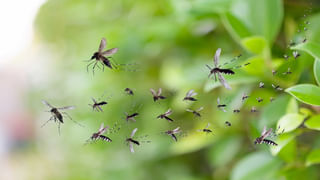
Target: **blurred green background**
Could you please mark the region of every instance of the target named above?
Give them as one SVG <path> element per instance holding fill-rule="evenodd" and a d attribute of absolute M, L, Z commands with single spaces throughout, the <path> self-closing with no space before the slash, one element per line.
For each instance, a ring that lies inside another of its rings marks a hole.
<path fill-rule="evenodd" d="M 67 179 L 71 180 L 126 179 L 173 179 L 229 179 L 233 180 L 320 179 L 319 170 L 320 153 L 319 122 L 317 103 L 310 103 L 294 93 L 289 94 L 282 91 L 275 91 L 270 84 L 280 85 L 284 90 L 297 84 L 317 84 L 317 78 L 315 61 L 320 58 L 319 1 L 287 0 L 165 0 L 160 1 L 140 0 L 133 1 L 127 0 L 108 1 L 104 0 L 81 1 L 77 0 L 48 0 L 39 10 L 35 23 L 34 53 L 32 63 L 24 65 L 28 70 L 27 90 L 23 99 L 30 114 L 32 135 L 23 141 L 12 139 L 11 156 L 14 172 L 20 174 L 21 179 Z M 107 48 L 119 47 L 119 51 L 113 56 L 118 63 L 137 64 L 126 68 L 138 70 L 135 72 L 105 69 L 104 73 L 97 69 L 94 76 L 86 71 L 86 62 L 97 49 L 102 36 L 108 40 Z M 226 76 L 233 89 L 228 91 L 209 78 L 205 64 L 212 64 L 213 55 L 217 48 L 222 48 L 221 62 L 226 61 L 240 54 L 244 55 L 228 67 L 250 62 L 249 66 L 235 70 L 236 76 Z M 55 106 L 75 105 L 76 109 L 67 112 L 75 119 L 86 127 L 81 127 L 66 119 L 59 136 L 56 123 L 50 122 L 45 127 L 39 128 L 50 116 L 45 106 L 40 102 L 43 98 Z M 253 146 L 253 142 L 265 126 L 276 129 L 280 125 L 286 131 L 275 140 L 280 146 L 271 149 L 266 145 Z M 100 142 L 83 146 L 85 141 L 97 130 L 102 122 L 112 127 L 117 122 L 121 127 L 119 132 L 107 135 L 114 141 L 111 143 Z M 139 128 L 137 136 L 147 135 L 151 143 L 135 147 L 136 153 L 131 154 L 124 141 L 135 127 Z M 110 97 L 103 113 L 93 112 L 89 105 L 92 97 L 97 99 L 105 93 L 104 98 Z M 178 136 L 178 142 L 173 142 L 171 138 L 160 133 L 179 126 L 184 130 L 184 137 Z M 163 87 L 163 94 L 169 98 L 154 104 L 149 89 Z M 182 102 L 184 95 L 189 89 L 196 89 L 198 101 L 194 103 Z M 141 105 L 136 123 L 125 123 L 124 112 L 132 112 Z M 173 123 L 156 119 L 157 115 L 164 112 L 170 107 L 173 111 Z M 184 109 L 189 108 L 197 109 L 204 106 L 202 118 L 196 118 Z M 228 104 L 227 113 L 219 111 L 216 107 L 217 97 Z M 196 131 L 205 127 L 208 122 L 211 122 L 212 136 Z M 134 90 L 135 96 L 127 96 L 124 92 L 126 86 Z M 295 60 L 292 56 L 293 49 L 299 50 L 301 57 Z M 249 94 L 250 98 L 242 105 L 241 98 L 244 93 Z M 300 45 L 288 49 L 291 40 Z M 257 107 L 258 113 L 249 113 L 252 106 Z M 287 76 L 283 74 L 289 67 L 293 73 Z M 240 107 L 242 113 L 234 114 L 232 110 Z M 225 121 L 232 122 L 232 127 L 225 127 Z M 259 82 L 265 82 L 265 88 L 259 88 Z M 256 102 L 257 97 L 265 98 L 261 103 Z M 287 54 L 291 57 L 285 61 L 283 54 Z M 277 70 L 279 74 L 272 76 L 272 70 Z M 270 104 L 269 97 L 274 97 L 275 101 Z M 305 36 L 308 43 L 301 43 Z M 313 121 L 301 126 L 308 119 Z"/>

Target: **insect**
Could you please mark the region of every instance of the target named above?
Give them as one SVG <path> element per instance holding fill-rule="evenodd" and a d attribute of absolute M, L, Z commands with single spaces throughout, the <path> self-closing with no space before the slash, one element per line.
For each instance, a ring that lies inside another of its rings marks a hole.
<path fill-rule="evenodd" d="M 254 144 L 264 144 L 262 143 L 270 145 L 277 146 L 278 144 L 271 140 L 267 139 L 266 139 L 272 132 L 272 128 L 270 128 L 267 132 L 266 128 L 265 126 L 262 132 L 260 137 L 256 138 L 256 141 L 255 139 Z"/>
<path fill-rule="evenodd" d="M 169 121 L 169 122 L 173 122 L 173 119 L 172 119 L 168 117 L 171 113 L 172 115 L 172 111 L 173 110 L 169 109 L 163 114 L 159 114 L 161 115 L 157 116 L 158 119 L 165 119 Z"/>
<path fill-rule="evenodd" d="M 212 130 L 209 129 L 210 123 L 209 123 L 205 126 L 206 127 L 202 129 L 198 129 L 198 133 L 199 132 L 212 133 Z"/>
<path fill-rule="evenodd" d="M 307 42 L 307 38 L 304 38 L 302 41 L 302 43 L 306 43 Z"/>
<path fill-rule="evenodd" d="M 274 77 L 277 73 L 277 70 L 272 70 L 272 74 Z"/>
<path fill-rule="evenodd" d="M 136 122 L 135 117 L 139 115 L 140 114 L 136 112 L 132 114 L 127 114 L 129 113 L 125 112 L 126 118 L 127 123 L 129 120 L 130 120 L 134 122 Z"/>
<path fill-rule="evenodd" d="M 292 74 L 291 69 L 289 67 L 287 71 L 283 73 L 283 75 L 287 75 Z"/>
<path fill-rule="evenodd" d="M 92 107 L 93 111 L 96 110 L 97 112 L 101 111 L 99 112 L 103 112 L 103 111 L 101 107 L 102 106 L 108 104 L 106 101 L 97 102 L 94 98 L 91 98 L 93 102 L 93 104 L 87 104 Z"/>
<path fill-rule="evenodd" d="M 264 83 L 262 82 L 259 83 L 259 88 L 264 88 Z"/>
<path fill-rule="evenodd" d="M 263 101 L 264 100 L 260 97 L 256 98 L 256 99 L 258 102 L 259 103 Z"/>
<path fill-rule="evenodd" d="M 124 90 L 128 95 L 132 95 L 133 97 L 134 93 L 133 90 L 132 90 L 129 88 L 125 88 L 125 90 Z"/>
<path fill-rule="evenodd" d="M 91 141 L 94 142 L 92 141 L 96 141 L 100 139 L 104 141 L 111 142 L 113 141 L 108 137 L 101 134 L 104 134 L 106 132 L 109 127 L 110 126 L 105 126 L 104 128 L 104 123 L 101 123 L 100 127 L 98 131 L 98 132 L 92 134 L 92 135 L 88 141 L 87 139 L 87 143 Z"/>
<path fill-rule="evenodd" d="M 229 121 L 225 121 L 226 126 L 230 126 L 229 127 L 232 125 Z"/>
<path fill-rule="evenodd" d="M 173 140 L 177 142 L 178 139 L 177 138 L 175 134 L 180 133 L 181 132 L 180 127 L 178 127 L 172 130 L 169 130 L 165 132 L 167 135 L 171 136 Z"/>
<path fill-rule="evenodd" d="M 255 106 L 252 106 L 251 110 L 249 110 L 253 113 L 257 112 L 257 110 Z"/>
<path fill-rule="evenodd" d="M 162 91 L 162 88 L 159 88 L 157 94 L 154 89 L 151 88 L 150 90 L 153 96 L 153 98 L 154 102 L 155 102 L 160 99 L 165 99 L 167 98 L 161 95 Z"/>
<path fill-rule="evenodd" d="M 200 117 L 201 117 L 200 111 L 204 110 L 203 109 L 203 107 L 198 108 L 200 109 L 194 110 L 190 109 L 186 109 L 186 111 L 193 113 L 195 116 Z"/>
<path fill-rule="evenodd" d="M 270 102 L 272 102 L 276 99 L 274 97 L 270 97 Z"/>
<path fill-rule="evenodd" d="M 284 59 L 287 60 L 289 59 L 289 56 L 286 54 L 284 54 Z"/>
<path fill-rule="evenodd" d="M 114 48 L 103 51 L 105 48 L 107 43 L 105 38 L 102 38 L 97 52 L 94 53 L 90 60 L 88 61 L 91 62 L 87 65 L 87 72 L 90 65 L 94 64 L 93 67 L 93 75 L 94 73 L 95 67 L 100 63 L 102 64 L 103 70 L 104 72 L 104 66 L 106 66 L 111 69 L 113 69 L 113 67 L 117 68 L 116 67 L 110 60 L 112 58 L 111 55 L 115 54 L 118 50 L 118 48 Z M 89 61 L 94 61 L 92 62 Z M 106 57 L 107 56 L 109 57 Z"/>
<path fill-rule="evenodd" d="M 242 101 L 244 101 L 250 97 L 249 95 L 243 94 L 242 99 Z"/>
<path fill-rule="evenodd" d="M 77 124 L 81 126 L 83 126 L 72 119 L 66 112 L 62 112 L 62 110 L 71 110 L 75 108 L 74 106 L 67 106 L 59 108 L 57 108 L 49 104 L 47 101 L 43 100 L 42 99 L 42 103 L 50 108 L 50 109 L 51 110 L 46 112 L 50 112 L 52 115 L 48 121 L 44 123 L 41 127 L 44 127 L 49 121 L 53 120 L 58 123 L 58 130 L 60 135 L 60 124 L 64 123 L 64 119 L 63 121 L 64 116 L 62 115 L 64 115 Z"/>
<path fill-rule="evenodd" d="M 233 113 L 240 113 L 240 109 L 235 109 L 234 108 Z"/>
<path fill-rule="evenodd" d="M 192 101 L 196 101 L 198 100 L 193 97 L 192 96 L 198 95 L 196 94 L 198 93 L 194 92 L 193 88 L 192 90 L 189 90 L 186 94 L 186 95 L 183 100 L 186 101 L 184 100 Z"/>
<path fill-rule="evenodd" d="M 274 89 L 278 91 L 282 91 L 284 89 L 282 88 L 278 85 L 276 85 L 272 84 L 272 86 Z"/>
<path fill-rule="evenodd" d="M 230 86 L 222 75 L 223 74 L 233 75 L 236 73 L 230 69 L 223 69 L 218 65 L 221 52 L 221 48 L 218 48 L 214 56 L 214 68 L 212 68 L 208 65 L 206 65 L 209 70 L 210 70 L 210 74 L 208 76 L 209 79 L 211 75 L 214 75 L 215 79 L 216 82 L 217 80 L 216 75 L 218 75 L 218 78 L 221 84 L 227 89 L 231 89 L 231 86 Z"/>
<path fill-rule="evenodd" d="M 218 96 L 217 101 L 217 108 L 223 111 L 223 112 L 227 112 L 225 109 L 225 107 L 228 105 L 224 104 L 220 104 L 220 99 Z"/>
<path fill-rule="evenodd" d="M 300 55 L 298 51 L 293 51 L 293 56 L 296 60 L 299 56 L 300 58 Z"/>
<path fill-rule="evenodd" d="M 133 137 L 137 131 L 138 129 L 139 128 L 135 128 L 131 133 L 130 137 L 125 139 L 127 140 L 126 141 L 129 145 L 129 146 L 131 153 L 134 153 L 133 143 L 134 144 L 139 146 L 140 144 L 140 142 L 136 140 L 133 139 Z"/>

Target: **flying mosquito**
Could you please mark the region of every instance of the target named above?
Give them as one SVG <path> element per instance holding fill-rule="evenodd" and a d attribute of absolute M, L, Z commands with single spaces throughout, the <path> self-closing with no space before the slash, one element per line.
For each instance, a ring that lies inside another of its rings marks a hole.
<path fill-rule="evenodd" d="M 233 113 L 240 113 L 240 109 L 235 109 L 234 108 Z"/>
<path fill-rule="evenodd" d="M 220 99 L 218 96 L 217 101 L 217 108 L 223 111 L 223 112 L 227 112 L 225 109 L 225 107 L 228 105 L 224 104 L 220 104 Z"/>
<path fill-rule="evenodd" d="M 250 112 L 254 113 L 258 111 L 257 110 L 255 106 L 252 106 Z"/>
<path fill-rule="evenodd" d="M 133 139 L 133 137 L 137 131 L 138 129 L 139 128 L 135 128 L 131 133 L 131 134 L 129 138 L 126 138 L 126 142 L 130 145 L 129 146 L 131 153 L 134 153 L 133 144 L 138 145 L 139 147 L 140 143 L 140 142 L 136 140 Z"/>
<path fill-rule="evenodd" d="M 289 59 L 289 56 L 286 54 L 284 54 L 284 59 L 287 60 Z"/>
<path fill-rule="evenodd" d="M 93 102 L 93 104 L 88 104 L 91 108 L 92 106 L 93 111 L 96 110 L 98 112 L 103 112 L 102 108 L 100 107 L 107 104 L 109 104 L 105 101 L 98 102 L 93 98 L 91 96 L 91 98 Z"/>
<path fill-rule="evenodd" d="M 173 119 L 172 119 L 168 117 L 171 113 L 172 115 L 172 111 L 173 110 L 169 109 L 163 114 L 159 114 L 161 115 L 157 116 L 158 119 L 165 119 L 169 121 L 169 122 L 173 122 Z"/>
<path fill-rule="evenodd" d="M 212 133 L 212 130 L 209 129 L 210 123 L 209 123 L 204 127 L 206 128 L 201 129 L 196 130 L 199 132 Z"/>
<path fill-rule="evenodd" d="M 277 70 L 272 70 L 272 74 L 274 77 L 277 73 Z"/>
<path fill-rule="evenodd" d="M 259 103 L 263 101 L 264 100 L 260 97 L 259 97 L 257 98 L 256 99 L 258 103 Z"/>
<path fill-rule="evenodd" d="M 300 58 L 300 55 L 298 51 L 293 51 L 293 56 L 296 60 L 299 56 Z"/>
<path fill-rule="evenodd" d="M 283 75 L 287 75 L 292 74 L 292 72 L 290 68 L 289 67 L 287 71 L 283 73 Z"/>
<path fill-rule="evenodd" d="M 177 138 L 175 134 L 180 133 L 181 132 L 180 127 L 178 127 L 172 130 L 169 130 L 165 132 L 167 135 L 171 136 L 173 140 L 177 142 L 178 139 Z"/>
<path fill-rule="evenodd" d="M 259 88 L 264 88 L 264 85 L 266 85 L 262 82 L 259 83 Z"/>
<path fill-rule="evenodd" d="M 203 109 L 203 107 L 198 108 L 200 109 L 194 110 L 190 109 L 186 109 L 186 111 L 193 113 L 195 116 L 200 117 L 201 117 L 200 111 L 204 110 Z"/>
<path fill-rule="evenodd" d="M 87 65 L 87 72 L 90 65 L 94 64 L 93 67 L 93 73 L 96 66 L 98 66 L 98 63 L 102 64 L 103 72 L 104 70 L 104 66 L 106 66 L 111 69 L 116 68 L 116 66 L 109 60 L 113 57 L 110 56 L 114 54 L 118 51 L 118 48 L 114 48 L 103 51 L 105 48 L 107 43 L 105 38 L 102 38 L 97 52 L 94 53 L 90 60 L 88 61 L 91 62 Z M 89 61 L 94 61 L 92 62 Z M 107 56 L 109 57 L 106 57 Z"/>
<path fill-rule="evenodd" d="M 210 70 L 210 74 L 208 76 L 209 79 L 213 74 L 215 78 L 215 81 L 217 81 L 217 79 L 216 75 L 218 75 L 218 78 L 221 84 L 227 89 L 231 89 L 231 86 L 230 86 L 222 75 L 222 74 L 233 75 L 236 73 L 230 69 L 232 68 L 226 69 L 219 68 L 222 67 L 218 65 L 221 52 L 221 48 L 218 48 L 214 56 L 214 68 L 212 68 L 208 65 L 206 65 L 209 70 Z"/>
<path fill-rule="evenodd" d="M 135 113 L 129 114 L 126 112 L 125 111 L 126 119 L 127 122 L 130 120 L 134 122 L 136 122 L 135 117 L 136 117 L 140 114 L 136 112 Z"/>
<path fill-rule="evenodd" d="M 277 146 L 278 144 L 271 140 L 267 139 L 266 139 L 272 132 L 272 128 L 270 128 L 267 132 L 266 128 L 265 126 L 262 132 L 260 137 L 256 138 L 256 141 L 255 139 L 254 144 L 264 144 L 262 143 L 270 145 Z"/>
<path fill-rule="evenodd" d="M 157 94 L 154 89 L 151 88 L 150 90 L 153 96 L 153 98 L 154 102 L 155 102 L 160 99 L 166 99 L 166 97 L 162 96 L 161 97 L 162 89 L 163 88 L 159 88 L 157 92 Z"/>
<path fill-rule="evenodd" d="M 272 102 L 276 99 L 274 97 L 270 97 L 270 102 Z"/>
<path fill-rule="evenodd" d="M 282 88 L 278 85 L 276 85 L 272 84 L 272 86 L 274 89 L 278 91 L 282 91 L 284 89 Z"/>
<path fill-rule="evenodd" d="M 72 119 L 66 112 L 61 112 L 64 110 L 71 110 L 75 108 L 74 106 L 67 106 L 59 108 L 57 108 L 49 104 L 47 101 L 43 100 L 42 99 L 42 103 L 50 108 L 50 109 L 51 110 L 46 112 L 50 112 L 52 116 L 51 116 L 49 120 L 42 125 L 41 127 L 44 127 L 49 121 L 53 120 L 58 123 L 58 130 L 60 135 L 60 124 L 64 123 L 64 119 L 63 121 L 64 116 L 62 115 L 64 115 L 77 124 L 81 126 L 83 126 Z"/>
<path fill-rule="evenodd" d="M 186 101 L 184 100 L 192 101 L 196 101 L 198 100 L 191 96 L 196 96 L 197 95 L 196 91 L 195 93 L 193 89 L 191 90 L 189 90 L 186 94 L 186 95 L 183 100 Z"/>
<path fill-rule="evenodd" d="M 128 95 L 132 95 L 133 97 L 134 93 L 133 90 L 132 90 L 129 88 L 125 88 L 125 90 L 124 90 Z"/>
<path fill-rule="evenodd" d="M 242 97 L 242 102 L 249 98 L 250 96 L 245 94 L 245 92 Z"/>
<path fill-rule="evenodd" d="M 92 135 L 88 141 L 87 139 L 87 143 L 92 142 L 94 142 L 101 139 L 101 140 L 109 142 L 113 142 L 112 141 L 109 137 L 102 135 L 103 134 L 106 132 L 109 127 L 110 126 L 105 126 L 104 128 L 104 123 L 101 123 L 100 127 L 98 131 L 98 132 L 92 134 Z"/>
<path fill-rule="evenodd" d="M 229 127 L 232 125 L 229 121 L 225 121 L 226 126 L 230 126 Z"/>

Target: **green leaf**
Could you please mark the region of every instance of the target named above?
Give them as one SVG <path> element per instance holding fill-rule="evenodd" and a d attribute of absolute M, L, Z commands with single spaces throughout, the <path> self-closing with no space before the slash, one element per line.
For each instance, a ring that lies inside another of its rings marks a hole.
<path fill-rule="evenodd" d="M 272 43 L 279 31 L 281 26 L 283 15 L 283 6 L 282 1 L 278 0 L 239 0 L 233 2 L 230 12 L 224 15 L 227 18 L 223 18 L 224 23 L 231 34 L 236 37 L 236 40 L 241 39 L 252 36 L 258 36 L 262 37 L 270 44 Z"/>
<path fill-rule="evenodd" d="M 317 86 L 310 84 L 302 84 L 294 86 L 293 86 L 285 90 L 288 93 L 294 97 L 298 100 L 304 103 L 312 105 L 320 106 L 320 88 Z"/>
<path fill-rule="evenodd" d="M 297 50 L 301 50 L 306 52 L 313 56 L 314 58 L 319 59 L 320 59 L 320 44 L 315 42 L 309 42 L 311 41 L 305 43 L 301 43 L 291 48 L 292 49 Z"/>
<path fill-rule="evenodd" d="M 317 84 L 320 85 L 320 59 L 315 59 L 314 64 L 314 68 L 313 71 L 314 69 L 314 74 Z"/>
<path fill-rule="evenodd" d="M 267 153 L 263 152 L 257 152 L 249 155 L 244 158 L 239 162 L 238 162 L 233 170 L 232 169 L 231 176 L 231 180 L 255 180 L 257 179 L 262 180 L 266 180 L 275 179 L 278 169 L 281 165 L 281 161 L 280 161 L 276 158 L 271 156 Z"/>
<path fill-rule="evenodd" d="M 307 157 L 306 161 L 306 165 L 309 166 L 315 164 L 319 164 L 320 162 L 320 149 L 315 149 L 317 150 L 314 150 L 310 153 L 309 154 Z"/>
<path fill-rule="evenodd" d="M 282 132 L 289 132 L 295 130 L 303 121 L 305 117 L 306 116 L 296 113 L 290 113 L 292 114 L 288 114 L 284 115 L 279 121 L 278 120 L 277 127 L 280 127 L 279 131 Z"/>
<path fill-rule="evenodd" d="M 276 155 L 291 141 L 295 138 L 298 133 L 285 133 L 287 134 L 283 134 L 279 135 L 276 141 L 276 144 L 277 142 L 278 146 L 270 146 L 270 148 L 271 154 L 275 156 Z"/>
<path fill-rule="evenodd" d="M 313 116 L 305 122 L 305 126 L 310 129 L 316 130 L 320 130 L 320 115 L 317 115 Z"/>
<path fill-rule="evenodd" d="M 289 113 L 298 113 L 298 109 L 299 111 L 298 106 L 298 105 L 297 101 L 293 98 L 291 98 L 288 104 L 286 112 Z"/>
<path fill-rule="evenodd" d="M 266 47 L 267 45 L 266 41 L 263 37 L 255 36 L 251 36 L 253 37 L 244 38 L 241 43 L 243 44 L 243 46 L 251 52 L 255 54 L 262 54 L 262 53 Z"/>

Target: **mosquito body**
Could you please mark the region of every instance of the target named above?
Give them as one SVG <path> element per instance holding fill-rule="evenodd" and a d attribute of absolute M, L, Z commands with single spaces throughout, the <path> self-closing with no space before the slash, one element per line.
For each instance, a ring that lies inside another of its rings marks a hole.
<path fill-rule="evenodd" d="M 217 108 L 224 112 L 227 112 L 225 109 L 227 105 L 225 104 L 220 104 L 220 99 L 218 96 L 217 101 Z"/>
<path fill-rule="evenodd" d="M 180 133 L 181 132 L 180 127 L 178 127 L 172 130 L 169 130 L 165 132 L 167 135 L 171 136 L 173 140 L 177 142 L 178 139 L 177 138 L 175 134 Z"/>
<path fill-rule="evenodd" d="M 115 54 L 118 50 L 118 48 L 114 48 L 103 51 L 105 48 L 107 43 L 105 38 L 102 38 L 102 39 L 99 46 L 98 51 L 94 53 L 90 60 L 88 61 L 91 62 L 87 65 L 87 72 L 90 65 L 94 64 L 93 67 L 93 74 L 95 69 L 95 68 L 98 64 L 98 63 L 102 64 L 103 72 L 104 70 L 104 66 L 106 66 L 111 69 L 116 68 L 115 64 L 114 66 L 110 59 L 112 58 L 111 55 Z M 94 61 L 92 62 L 89 61 Z"/>
<path fill-rule="evenodd" d="M 159 119 L 165 119 L 169 121 L 170 122 L 174 122 L 172 121 L 174 120 L 169 117 L 168 116 L 172 114 L 172 110 L 171 109 L 167 110 L 164 114 L 160 114 L 160 115 L 156 117 Z"/>
<path fill-rule="evenodd" d="M 93 111 L 96 110 L 98 112 L 103 112 L 102 108 L 100 107 L 105 105 L 108 104 L 106 101 L 97 102 L 94 98 L 91 98 L 93 102 L 93 104 L 87 104 L 92 107 Z"/>
<path fill-rule="evenodd" d="M 283 75 L 287 75 L 292 74 L 291 69 L 289 67 L 287 71 L 283 73 Z"/>
<path fill-rule="evenodd" d="M 225 121 L 226 126 L 230 127 L 232 125 L 229 121 Z"/>
<path fill-rule="evenodd" d="M 82 125 L 78 123 L 73 120 L 72 119 L 66 112 L 63 112 L 63 110 L 71 110 L 75 108 L 74 106 L 67 106 L 59 108 L 57 108 L 48 103 L 47 101 L 43 100 L 42 99 L 42 103 L 50 108 L 50 111 L 47 111 L 51 113 L 51 115 L 52 115 L 48 121 L 44 123 L 41 127 L 44 127 L 49 121 L 53 120 L 58 123 L 58 127 L 59 133 L 60 135 L 60 124 L 64 123 L 64 116 L 62 115 L 66 115 L 69 119 L 73 121 L 79 125 L 82 126 Z"/>
<path fill-rule="evenodd" d="M 136 117 L 140 114 L 136 112 L 136 113 L 129 114 L 125 112 L 126 118 L 127 123 L 129 120 L 135 122 L 136 122 L 135 117 Z"/>
<path fill-rule="evenodd" d="M 252 106 L 251 110 L 249 111 L 253 113 L 257 112 L 257 110 L 255 106 Z"/>
<path fill-rule="evenodd" d="M 125 88 L 125 90 L 124 91 L 129 95 L 133 96 L 134 94 L 133 90 L 132 90 L 129 88 Z"/>
<path fill-rule="evenodd" d="M 204 127 L 206 128 L 200 129 L 197 131 L 199 132 L 212 133 L 212 131 L 213 130 L 209 129 L 210 123 L 209 123 Z"/>
<path fill-rule="evenodd" d="M 293 56 L 296 60 L 299 56 L 300 58 L 300 55 L 298 51 L 293 51 Z"/>
<path fill-rule="evenodd" d="M 243 94 L 242 98 L 242 102 L 249 98 L 251 96 L 244 94 Z"/>
<path fill-rule="evenodd" d="M 263 101 L 264 100 L 260 97 L 259 97 L 257 98 L 256 99 L 258 103 L 259 103 Z"/>
<path fill-rule="evenodd" d="M 235 109 L 234 108 L 233 113 L 240 113 L 240 109 Z"/>
<path fill-rule="evenodd" d="M 138 129 L 139 128 L 135 128 L 131 133 L 130 137 L 125 139 L 127 140 L 126 141 L 129 145 L 129 146 L 131 153 L 134 153 L 134 149 L 133 146 L 134 144 L 139 146 L 140 144 L 140 142 L 136 140 L 133 139 L 133 137 L 137 131 Z"/>
<path fill-rule="evenodd" d="M 160 99 L 165 99 L 167 98 L 161 95 L 162 91 L 162 88 L 159 88 L 157 92 L 157 94 L 154 89 L 151 88 L 150 90 L 153 96 L 153 98 L 154 102 L 158 101 Z"/>
<path fill-rule="evenodd" d="M 88 141 L 88 142 L 91 141 L 93 142 L 101 139 L 102 140 L 108 142 L 112 142 L 112 140 L 108 137 L 103 135 L 107 130 L 109 127 L 110 126 L 105 126 L 104 128 L 104 123 L 101 123 L 100 127 L 98 131 L 98 132 L 92 134 L 92 135 Z"/>
<path fill-rule="evenodd" d="M 272 84 L 272 86 L 274 89 L 278 91 L 282 91 L 284 89 L 282 88 L 278 85 L 276 85 Z"/>
<path fill-rule="evenodd" d="M 264 88 L 264 83 L 262 82 L 259 83 L 259 88 Z"/>
<path fill-rule="evenodd" d="M 272 74 L 274 77 L 277 73 L 277 70 L 272 70 Z"/>
<path fill-rule="evenodd" d="M 190 109 L 186 109 L 186 111 L 193 113 L 195 116 L 200 117 L 201 117 L 200 111 L 204 110 L 203 109 L 203 107 L 198 108 L 200 109 L 194 110 Z"/>
<path fill-rule="evenodd" d="M 189 101 L 197 101 L 197 99 L 191 96 L 196 96 L 197 95 L 196 91 L 195 93 L 193 89 L 191 90 L 189 90 L 186 94 L 186 95 L 183 100 L 186 101 L 186 100 Z"/>
<path fill-rule="evenodd" d="M 271 140 L 267 139 L 266 139 L 272 132 L 272 128 L 271 128 L 268 130 L 266 130 L 266 127 L 264 127 L 263 132 L 262 132 L 260 137 L 256 138 L 256 141 L 255 139 L 254 144 L 265 144 L 270 145 L 277 146 L 278 144 Z"/>

